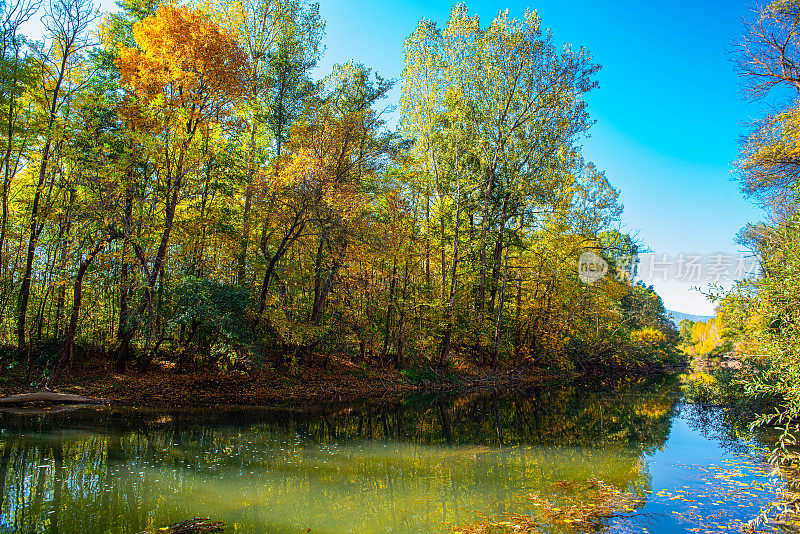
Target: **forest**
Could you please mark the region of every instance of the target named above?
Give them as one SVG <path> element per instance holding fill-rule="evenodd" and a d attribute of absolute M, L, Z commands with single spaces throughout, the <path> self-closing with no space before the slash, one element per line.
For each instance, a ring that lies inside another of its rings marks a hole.
<path fill-rule="evenodd" d="M 741 145 L 741 156 L 735 167 L 742 193 L 762 209 L 765 219 L 746 225 L 736 237 L 737 243 L 760 261 L 761 277 L 739 282 L 731 288 L 717 287 L 708 294 L 717 304 L 715 317 L 706 322 L 682 321 L 680 327 L 683 350 L 692 357 L 697 371 L 689 380 L 690 391 L 701 400 L 743 409 L 753 428 L 768 432 L 775 431 L 772 459 L 795 469 L 792 479 L 796 489 L 800 462 L 796 445 L 800 432 L 800 391 L 797 386 L 800 375 L 800 203 L 800 183 L 798 179 L 798 155 L 800 75 L 800 1 L 773 1 L 759 8 L 745 24 L 744 32 L 735 49 L 735 64 L 745 95 L 751 100 L 769 103 L 768 111 L 760 116 Z M 705 365 L 708 361 L 717 364 L 727 359 L 727 365 Z"/>
<path fill-rule="evenodd" d="M 764 111 L 745 136 L 735 169 L 743 195 L 763 209 L 764 219 L 742 228 L 736 242 L 759 260 L 760 276 L 708 289 L 717 314 L 706 322 L 675 324 L 660 296 L 637 275 L 648 244 L 624 221 L 621 192 L 584 147 L 594 124 L 586 99 L 599 85 L 600 66 L 587 49 L 559 42 L 532 9 L 514 19 L 506 10 L 486 21 L 459 2 L 444 23 L 423 19 L 405 30 L 403 75 L 391 80 L 355 59 L 322 71 L 327 29 L 318 4 L 305 0 L 118 0 L 116 10 L 101 14 L 91 0 L 0 0 L 0 173 L 2 180 L 0 244 L 0 528 L 60 532 L 184 532 L 188 520 L 222 521 L 240 532 L 518 532 L 697 531 L 763 531 L 796 528 L 800 514 L 800 213 L 800 0 L 774 0 L 748 15 L 731 57 L 745 95 Z M 653 173 L 654 189 L 676 186 Z"/>
<path fill-rule="evenodd" d="M 445 27 L 423 19 L 404 43 L 406 62 L 402 80 L 387 80 L 355 61 L 339 65 L 321 79 L 311 77 L 323 51 L 324 27 L 317 5 L 296 0 L 182 4 L 123 0 L 115 13 L 99 15 L 90 0 L 22 0 L 3 4 L 0 76 L 2 207 L 0 230 L 0 337 L 4 346 L 0 370 L 26 374 L 61 372 L 89 355 L 104 357 L 116 372 L 147 369 L 154 361 L 170 363 L 177 374 L 197 365 L 225 368 L 242 364 L 283 368 L 306 365 L 314 353 L 395 367 L 577 368 L 668 360 L 678 336 L 654 290 L 632 282 L 640 243 L 620 230 L 619 193 L 597 167 L 581 158 L 580 144 L 592 123 L 583 97 L 596 86 L 597 65 L 586 50 L 557 45 L 533 11 L 518 21 L 503 13 L 485 26 L 458 3 Z M 590 285 L 578 279 L 578 257 L 590 250 L 609 264 L 609 275 Z M 399 126 L 388 128 L 386 94 L 396 82 L 402 85 Z M 20 29 L 42 10 L 43 40 L 28 39 Z"/>

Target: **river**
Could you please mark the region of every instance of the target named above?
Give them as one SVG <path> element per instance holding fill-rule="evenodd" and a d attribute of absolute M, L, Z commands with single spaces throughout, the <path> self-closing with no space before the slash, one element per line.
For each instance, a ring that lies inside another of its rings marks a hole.
<path fill-rule="evenodd" d="M 398 401 L 307 408 L 248 408 L 222 407 L 185 410 L 163 410 L 108 407 L 0 412 L 0 533 L 139 533 L 199 515 L 226 522 L 230 533 L 439 533 L 487 519 L 513 531 L 513 521 L 502 524 L 512 513 L 541 518 L 544 532 L 598 531 L 656 533 L 729 531 L 758 516 L 775 499 L 782 483 L 761 460 L 754 442 L 718 410 L 684 402 L 676 381 L 597 381 L 501 392 L 478 392 L 457 396 L 414 396 Z M 612 486 L 629 500 L 617 516 L 593 523 L 562 521 L 554 513 L 591 500 L 593 491 Z"/>

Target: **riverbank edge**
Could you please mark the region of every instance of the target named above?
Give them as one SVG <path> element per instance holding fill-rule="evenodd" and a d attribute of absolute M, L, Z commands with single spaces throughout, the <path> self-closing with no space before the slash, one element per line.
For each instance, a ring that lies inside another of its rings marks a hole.
<path fill-rule="evenodd" d="M 413 394 L 466 394 L 473 391 L 487 391 L 505 389 L 522 389 L 561 384 L 579 379 L 598 380 L 609 377 L 676 375 L 684 370 L 681 366 L 660 366 L 640 368 L 586 369 L 579 371 L 540 369 L 494 372 L 485 368 L 456 369 L 414 368 L 401 371 L 373 364 L 356 364 L 336 358 L 325 358 L 322 363 L 292 369 L 258 368 L 225 370 L 198 368 L 179 374 L 172 369 L 157 362 L 144 372 L 131 371 L 121 374 L 111 372 L 107 361 L 99 359 L 86 361 L 81 366 L 61 372 L 49 385 L 50 390 L 93 398 L 107 404 L 156 408 L 184 408 L 218 406 L 308 406 L 328 403 L 389 402 Z M 0 397 L 41 390 L 46 381 L 27 381 L 21 376 L 6 376 L 0 386 Z"/>

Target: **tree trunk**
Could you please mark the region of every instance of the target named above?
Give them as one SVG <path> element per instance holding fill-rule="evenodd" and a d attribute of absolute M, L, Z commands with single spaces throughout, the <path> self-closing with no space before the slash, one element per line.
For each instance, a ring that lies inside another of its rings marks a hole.
<path fill-rule="evenodd" d="M 3 160 L 2 207 L 2 216 L 0 220 L 0 278 L 3 274 L 5 269 L 5 246 L 8 223 L 10 185 L 17 172 L 20 157 L 24 149 L 25 142 L 16 157 L 13 173 L 11 169 L 11 155 L 13 151 L 14 128 L 17 121 L 17 110 L 16 105 L 17 97 L 15 89 L 18 82 L 20 47 L 15 28 L 11 28 L 10 40 L 14 53 L 10 75 L 7 81 L 10 87 L 10 93 L 7 97 L 8 103 L 8 108 L 6 116 L 6 147 Z M 0 306 L 0 322 L 1 324 L 4 306 Z M 0 374 L 2 371 L 2 366 L 0 366 Z"/>
<path fill-rule="evenodd" d="M 487 169 L 487 183 L 485 187 L 483 202 L 483 210 L 479 242 L 480 254 L 479 252 L 480 276 L 478 292 L 476 299 L 476 309 L 478 313 L 479 322 L 483 323 L 485 303 L 486 275 L 486 240 L 489 228 L 490 203 L 494 185 L 494 173 L 493 169 Z"/>
<path fill-rule="evenodd" d="M 396 276 L 397 272 L 396 265 L 396 260 L 393 266 L 391 282 L 390 281 L 389 301 L 387 306 L 385 332 L 383 347 L 381 355 L 382 360 L 385 360 L 388 350 L 391 328 L 391 321 L 393 309 L 394 296 L 396 284 Z"/>
<path fill-rule="evenodd" d="M 133 193 L 131 183 L 133 176 L 133 167 L 131 166 L 127 172 L 129 182 L 126 186 L 125 193 L 125 201 L 123 225 L 123 241 L 121 265 L 121 274 L 119 290 L 119 322 L 117 326 L 116 338 L 120 343 L 114 357 L 114 370 L 119 373 L 124 372 L 126 361 L 129 354 L 129 346 L 121 347 L 130 342 L 130 338 L 124 341 L 129 328 L 129 298 L 131 291 L 129 278 L 131 266 L 128 260 L 129 249 L 132 231 L 132 219 Z"/>
<path fill-rule="evenodd" d="M 397 349 L 395 360 L 395 369 L 401 369 L 403 364 L 404 332 L 405 306 L 400 305 L 400 314 L 398 320 Z M 402 302 L 406 302 L 409 273 L 408 261 L 406 261 L 405 266 L 403 290 L 402 291 Z"/>
<path fill-rule="evenodd" d="M 151 270 L 142 291 L 142 300 L 136 311 L 136 317 L 141 316 L 148 308 L 152 309 L 153 291 L 163 269 L 176 210 L 180 197 L 185 170 L 184 165 L 184 159 L 187 148 L 197 129 L 197 123 L 187 125 L 188 137 L 184 142 L 179 155 L 174 176 L 168 177 L 165 199 L 165 224 Z M 129 322 L 120 340 L 120 345 L 115 354 L 114 361 L 115 372 L 123 372 L 130 353 L 130 344 L 139 326 L 139 322 L 134 320 Z M 140 260 L 144 265 L 145 261 L 140 255 Z"/>
<path fill-rule="evenodd" d="M 508 252 L 510 247 L 506 246 L 505 252 L 503 281 L 501 293 L 499 302 L 497 306 L 497 315 L 495 327 L 494 345 L 492 359 L 492 370 L 497 371 L 498 367 L 500 340 L 500 330 L 502 318 L 502 313 L 504 305 L 507 284 L 508 264 Z"/>
<path fill-rule="evenodd" d="M 315 292 L 310 321 L 311 324 L 316 325 L 320 322 L 324 308 L 341 264 L 341 259 L 338 253 L 333 257 L 333 262 L 330 270 L 324 278 L 322 278 L 320 257 L 318 257 L 318 263 L 317 273 L 315 276 Z M 342 250 L 346 247 L 342 245 Z"/>
<path fill-rule="evenodd" d="M 453 244 L 453 259 L 451 267 L 451 279 L 449 295 L 446 329 L 443 338 L 439 363 L 439 367 L 444 367 L 449 359 L 453 322 L 456 287 L 456 273 L 458 260 L 459 246 L 460 207 L 460 177 L 458 157 L 458 151 L 456 148 L 456 211 Z"/>
<path fill-rule="evenodd" d="M 289 229 L 283 237 L 276 251 L 271 257 L 263 279 L 259 299 L 259 304 L 258 311 L 255 318 L 255 324 L 258 324 L 265 308 L 269 284 L 277 263 L 294 242 L 301 235 L 306 223 L 301 220 L 302 212 L 296 215 Z M 265 256 L 267 252 L 264 250 Z"/>
<path fill-rule="evenodd" d="M 519 360 L 521 345 L 522 326 L 520 321 L 521 315 L 522 278 L 521 265 L 518 265 L 516 284 L 515 311 L 514 354 L 514 364 L 519 365 Z M 518 263 L 522 263 L 519 260 L 518 258 Z"/>
<path fill-rule="evenodd" d="M 28 244 L 23 279 L 20 287 L 17 332 L 17 348 L 21 357 L 27 354 L 27 373 L 30 377 L 30 352 L 26 344 L 26 317 L 30 294 L 32 270 L 35 251 L 42 228 L 38 223 L 39 207 L 41 199 L 41 192 L 45 182 L 49 162 L 52 139 L 61 86 L 66 74 L 67 62 L 71 54 L 72 42 L 67 42 L 64 47 L 65 52 L 61 60 L 59 74 L 49 102 L 49 114 L 42 153 L 31 211 L 28 236 Z"/>
<path fill-rule="evenodd" d="M 252 200 L 254 195 L 253 184 L 255 173 L 255 155 L 257 130 L 258 124 L 254 115 L 250 135 L 247 176 L 245 187 L 245 202 L 243 212 L 243 222 L 237 271 L 237 284 L 241 287 L 245 286 L 247 255 L 250 237 L 251 213 L 250 215 Z"/>
<path fill-rule="evenodd" d="M 59 363 L 61 365 L 68 363 L 72 364 L 74 349 L 74 343 L 80 311 L 82 296 L 82 287 L 83 279 L 89 267 L 97 255 L 102 249 L 113 237 L 110 236 L 108 239 L 100 241 L 80 265 L 78 272 L 73 285 L 73 302 L 69 325 L 67 331 L 62 347 Z"/>

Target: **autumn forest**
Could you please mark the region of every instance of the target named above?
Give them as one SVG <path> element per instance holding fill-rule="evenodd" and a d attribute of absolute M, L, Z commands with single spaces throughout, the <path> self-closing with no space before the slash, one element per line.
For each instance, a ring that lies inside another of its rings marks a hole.
<path fill-rule="evenodd" d="M 0 0 L 0 532 L 269 532 L 409 532 L 505 533 L 790 531 L 800 526 L 800 141 L 800 0 L 775 0 L 745 15 L 715 91 L 686 74 L 664 94 L 642 90 L 653 76 L 629 53 L 633 40 L 595 20 L 597 49 L 611 69 L 658 112 L 646 117 L 628 94 L 614 96 L 614 115 L 646 126 L 618 144 L 596 99 L 602 67 L 587 49 L 559 41 L 534 9 L 479 18 L 488 8 L 457 3 L 401 28 L 406 39 L 386 39 L 404 61 L 401 76 L 387 77 L 360 58 L 333 65 L 326 55 L 326 12 L 332 35 L 336 13 L 308 0 L 118 0 L 116 9 L 103 14 L 91 0 Z M 762 217 L 729 236 L 754 264 L 753 277 L 700 278 L 705 287 L 676 289 L 680 275 L 653 282 L 672 308 L 715 316 L 670 312 L 643 273 L 649 230 L 656 247 L 718 245 L 720 230 L 748 219 L 728 206 L 713 163 L 734 135 L 711 107 L 731 85 L 760 108 L 722 172 Z M 704 47 L 732 28 L 717 4 L 711 21 L 702 2 L 604 13 L 615 24 L 654 32 L 645 43 L 667 42 L 657 82 L 698 62 L 679 51 L 700 33 Z M 558 6 L 573 30 L 589 19 L 589 3 Z M 641 233 L 626 218 L 614 174 L 625 187 L 629 219 L 651 223 Z M 714 133 L 693 149 L 689 127 Z M 709 23 L 701 30 L 686 30 L 691 15 Z M 707 151 L 714 157 L 689 161 L 692 152 Z M 404 2 L 380 8 L 414 11 Z M 601 151 L 591 142 L 612 137 Z"/>
<path fill-rule="evenodd" d="M 581 156 L 581 143 L 592 123 L 583 97 L 596 86 L 597 65 L 587 51 L 555 43 L 533 11 L 519 21 L 502 13 L 487 25 L 457 4 L 444 28 L 424 19 L 408 32 L 402 80 L 388 80 L 355 61 L 339 65 L 319 80 L 311 76 L 322 54 L 325 24 L 316 5 L 294 0 L 268 0 L 186 5 L 124 0 L 115 14 L 97 15 L 90 0 L 20 0 L 4 5 L 0 74 L 2 205 L 0 228 L 0 330 L 3 371 L 61 373 L 88 355 L 102 355 L 117 372 L 146 369 L 155 361 L 171 362 L 178 374 L 196 365 L 226 368 L 240 364 L 284 368 L 306 364 L 312 354 L 331 354 L 397 368 L 584 369 L 589 366 L 649 365 L 669 358 L 678 337 L 657 294 L 633 280 L 638 242 L 619 230 L 622 210 L 617 191 L 601 171 Z M 609 275 L 589 285 L 578 278 L 578 256 L 590 250 L 609 263 Z M 395 83 L 402 87 L 398 126 L 388 127 L 386 94 Z M 42 8 L 45 39 L 35 42 L 21 34 L 22 25 Z"/>

